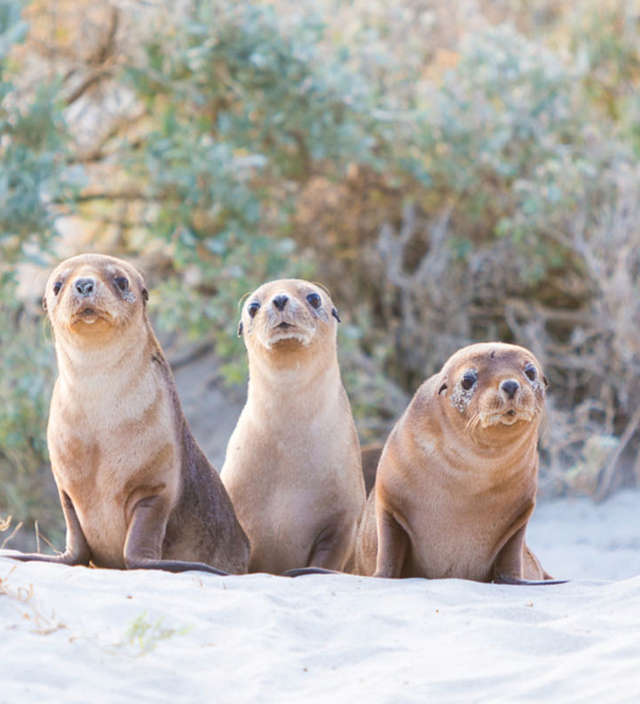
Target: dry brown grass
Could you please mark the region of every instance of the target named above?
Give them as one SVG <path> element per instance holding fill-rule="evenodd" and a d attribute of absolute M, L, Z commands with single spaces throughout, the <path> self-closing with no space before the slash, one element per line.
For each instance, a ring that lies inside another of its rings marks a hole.
<path fill-rule="evenodd" d="M 12 567 L 6 576 L 0 578 L 0 596 L 5 596 L 15 602 L 24 620 L 30 624 L 31 632 L 41 635 L 48 635 L 68 627 L 58 619 L 54 612 L 45 613 L 37 601 L 33 584 L 14 586 L 11 582 L 11 577 L 16 568 Z"/>

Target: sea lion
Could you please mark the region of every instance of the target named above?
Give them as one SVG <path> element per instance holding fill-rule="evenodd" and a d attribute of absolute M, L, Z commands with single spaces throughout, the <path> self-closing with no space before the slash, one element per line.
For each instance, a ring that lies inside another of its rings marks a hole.
<path fill-rule="evenodd" d="M 525 530 L 535 506 L 538 465 L 537 441 L 544 405 L 546 381 L 539 362 L 529 350 L 515 345 L 494 342 L 470 345 L 453 354 L 440 371 L 422 384 L 391 433 L 380 458 L 375 485 L 359 526 L 355 560 L 355 573 L 383 577 L 459 578 L 507 583 L 550 583 L 551 578 L 525 543 Z"/>
<path fill-rule="evenodd" d="M 200 570 L 218 574 L 247 572 L 249 545 L 221 481 L 192 436 L 178 398 L 172 373 L 148 320 L 146 310 L 147 293 L 142 276 L 131 264 L 113 257 L 89 253 L 70 258 L 57 266 L 48 279 L 43 302 L 53 329 L 59 374 L 52 395 L 47 435 L 52 470 L 58 489 L 67 529 L 65 553 L 55 556 L 9 552 L 2 555 L 18 559 L 119 568 L 155 568 L 176 572 Z"/>
<path fill-rule="evenodd" d="M 251 543 L 250 572 L 262 571 L 280 574 L 291 568 L 313 565 L 342 570 L 353 551 L 357 522 L 364 506 L 365 496 L 358 439 L 348 399 L 341 380 L 336 345 L 338 314 L 328 293 L 320 287 L 304 280 L 286 279 L 266 283 L 249 295 L 243 307 L 239 329 L 248 352 L 249 378 L 247 401 L 229 441 L 221 476 Z"/>

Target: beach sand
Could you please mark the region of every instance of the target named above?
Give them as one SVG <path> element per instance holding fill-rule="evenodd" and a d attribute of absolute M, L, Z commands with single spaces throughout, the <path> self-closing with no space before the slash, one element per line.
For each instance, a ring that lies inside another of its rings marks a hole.
<path fill-rule="evenodd" d="M 529 544 L 553 576 L 572 579 L 568 584 L 538 587 L 516 587 L 455 580 L 382 580 L 349 576 L 315 576 L 293 579 L 262 575 L 220 577 L 194 572 L 176 575 L 153 571 L 117 571 L 17 562 L 0 557 L 0 704 L 160 702 L 610 702 L 640 702 L 640 491 L 624 491 L 598 506 L 587 499 L 566 499 L 539 504 L 527 535 Z"/>

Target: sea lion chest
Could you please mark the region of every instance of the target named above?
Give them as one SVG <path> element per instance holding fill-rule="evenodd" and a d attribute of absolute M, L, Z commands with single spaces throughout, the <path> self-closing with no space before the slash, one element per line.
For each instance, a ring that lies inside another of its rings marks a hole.
<path fill-rule="evenodd" d="M 71 498 L 84 533 L 91 549 L 93 562 L 101 566 L 124 568 L 123 550 L 132 510 L 139 499 L 168 487 L 177 495 L 179 483 L 180 448 L 173 408 L 167 390 L 151 366 L 133 383 L 118 386 L 117 379 L 94 380 L 93 394 L 84 386 L 57 383 L 52 399 L 48 430 L 48 440 L 53 472 L 59 488 Z"/>
<path fill-rule="evenodd" d="M 229 441 L 225 463 L 221 476 L 229 492 L 238 516 L 252 543 L 255 569 L 281 572 L 292 567 L 306 564 L 311 546 L 319 534 L 328 526 L 357 521 L 364 499 L 358 453 L 357 439 L 350 416 L 337 403 L 335 408 L 315 408 L 302 419 L 300 414 L 290 413 L 266 414 L 249 405 L 245 408 Z"/>
<path fill-rule="evenodd" d="M 406 568 L 409 573 L 430 578 L 444 578 L 452 576 L 486 582 L 491 578 L 493 564 L 498 553 L 508 540 L 526 521 L 532 509 L 535 495 L 534 469 L 526 466 L 501 468 L 498 462 L 494 466 L 490 460 L 477 458 L 473 471 L 463 472 L 444 466 L 428 468 L 409 483 L 406 500 L 402 502 L 405 514 L 400 517 L 410 538 L 411 546 Z"/>

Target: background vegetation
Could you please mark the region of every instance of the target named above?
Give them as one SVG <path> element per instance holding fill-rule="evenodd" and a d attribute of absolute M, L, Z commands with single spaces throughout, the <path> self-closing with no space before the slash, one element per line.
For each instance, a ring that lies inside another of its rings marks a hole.
<path fill-rule="evenodd" d="M 180 344 L 194 341 L 215 347 L 227 383 L 244 383 L 243 354 L 234 334 L 240 296 L 267 278 L 291 275 L 312 277 L 328 284 L 345 320 L 341 344 L 346 380 L 363 441 L 381 441 L 415 388 L 457 348 L 474 340 L 501 339 L 529 346 L 544 363 L 551 385 L 548 431 L 543 442 L 543 489 L 548 492 L 586 492 L 601 498 L 618 486 L 640 482 L 640 222 L 638 153 L 640 149 L 640 4 L 626 0 L 460 2 L 384 0 L 127 2 L 101 3 L 0 0 L 0 499 L 0 510 L 23 520 L 38 517 L 52 536 L 59 529 L 57 501 L 49 483 L 44 432 L 53 373 L 51 347 L 37 310 L 46 268 L 63 256 L 92 248 L 137 260 L 156 289 L 156 322 Z"/>

